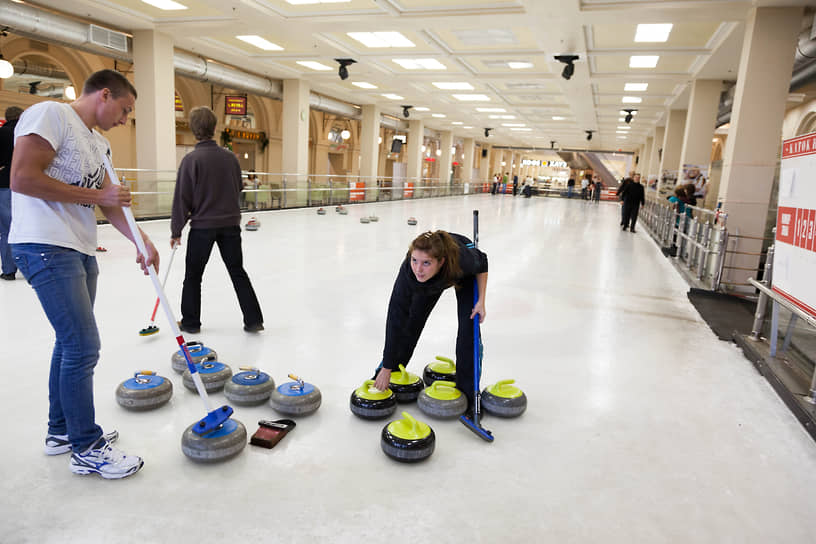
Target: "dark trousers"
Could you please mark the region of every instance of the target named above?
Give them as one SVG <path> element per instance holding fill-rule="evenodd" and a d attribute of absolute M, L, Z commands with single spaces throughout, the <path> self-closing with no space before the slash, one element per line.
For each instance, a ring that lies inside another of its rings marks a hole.
<path fill-rule="evenodd" d="M 241 230 L 239 226 L 217 228 L 191 229 L 188 238 L 185 278 L 183 286 L 181 307 L 182 315 L 182 326 L 196 328 L 201 326 L 200 316 L 201 310 L 201 285 L 203 274 L 211 253 L 213 245 L 217 244 L 223 261 L 229 274 L 241 308 L 245 325 L 252 326 L 263 323 L 263 317 L 259 303 L 248 276 L 243 267 L 243 260 L 241 244 Z"/>
<path fill-rule="evenodd" d="M 634 232 L 638 214 L 639 214 L 640 202 L 630 203 L 624 202 L 622 211 L 623 217 L 623 222 L 622 224 L 624 229 L 628 228 Z"/>

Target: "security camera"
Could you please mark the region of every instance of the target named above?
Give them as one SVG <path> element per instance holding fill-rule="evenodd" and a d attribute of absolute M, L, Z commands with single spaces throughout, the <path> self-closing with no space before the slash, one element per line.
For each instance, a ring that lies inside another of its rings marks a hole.
<path fill-rule="evenodd" d="M 551 149 L 554 149 L 554 144 L 555 146 L 556 141 L 550 141 L 551 147 Z"/>
<path fill-rule="evenodd" d="M 592 140 L 594 130 L 586 130 L 587 136 L 586 138 L 588 142 L 589 141 Z"/>
<path fill-rule="evenodd" d="M 491 128 L 485 128 L 484 131 L 484 135 L 486 138 L 490 136 L 489 131 L 494 130 Z"/>
<path fill-rule="evenodd" d="M 554 58 L 560 62 L 564 63 L 565 65 L 562 71 L 562 76 L 565 80 L 569 80 L 572 76 L 574 72 L 574 62 L 578 60 L 580 56 L 574 55 L 556 55 Z"/>
<path fill-rule="evenodd" d="M 348 73 L 347 66 L 357 62 L 353 59 L 349 58 L 336 58 L 335 61 L 339 63 L 339 69 L 338 74 L 341 80 L 346 80 L 348 77 Z"/>
<path fill-rule="evenodd" d="M 406 118 L 408 118 L 410 114 L 409 111 L 409 110 L 414 107 L 411 105 L 402 105 L 403 111 L 403 116 Z"/>
<path fill-rule="evenodd" d="M 633 112 L 637 112 L 637 110 L 635 109 L 624 109 L 623 111 L 627 112 L 627 114 L 624 119 L 625 123 L 629 124 L 632 121 L 633 117 Z"/>

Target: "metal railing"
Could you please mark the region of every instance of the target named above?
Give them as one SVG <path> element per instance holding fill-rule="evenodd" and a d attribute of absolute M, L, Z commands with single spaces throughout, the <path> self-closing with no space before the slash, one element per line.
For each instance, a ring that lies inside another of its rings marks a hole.
<path fill-rule="evenodd" d="M 685 204 L 682 213 L 675 205 L 654 200 L 648 200 L 640 213 L 641 221 L 649 233 L 672 258 L 694 277 L 713 291 L 719 290 L 726 265 L 726 256 L 729 240 L 729 234 L 726 226 L 727 214 Z"/>

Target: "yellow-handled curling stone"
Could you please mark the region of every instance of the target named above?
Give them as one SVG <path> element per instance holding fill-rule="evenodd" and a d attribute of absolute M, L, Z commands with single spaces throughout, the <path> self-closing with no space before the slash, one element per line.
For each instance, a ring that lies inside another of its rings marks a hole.
<path fill-rule="evenodd" d="M 527 398 L 523 391 L 514 385 L 515 380 L 511 379 L 498 381 L 498 382 L 485 388 L 482 393 L 481 397 L 482 405 L 488 413 L 501 417 L 510 418 L 519 416 L 526 410 L 527 404 Z"/>
<path fill-rule="evenodd" d="M 350 400 L 350 409 L 354 414 L 363 419 L 373 420 L 385 418 L 393 414 L 397 406 L 396 396 L 389 388 L 382 392 L 374 387 L 375 380 L 366 380 L 363 384 L 352 392 Z"/>
<path fill-rule="evenodd" d="M 402 412 L 402 419 L 391 422 L 383 428 L 381 435 L 381 448 L 386 455 L 398 461 L 407 463 L 420 461 L 427 458 L 433 453 L 435 446 L 435 435 L 430 426 L 423 422 L 417 420 L 407 412 Z"/>
<path fill-rule="evenodd" d="M 394 392 L 397 402 L 414 402 L 417 398 L 420 392 L 424 387 L 422 379 L 418 376 L 409 372 L 405 368 L 401 363 L 398 371 L 391 373 L 389 385 L 390 389 Z"/>
<path fill-rule="evenodd" d="M 423 374 L 423 380 L 426 386 L 430 386 L 434 382 L 439 380 L 456 382 L 456 366 L 453 360 L 449 358 L 441 356 L 436 356 L 436 361 L 428 364 L 424 369 Z"/>

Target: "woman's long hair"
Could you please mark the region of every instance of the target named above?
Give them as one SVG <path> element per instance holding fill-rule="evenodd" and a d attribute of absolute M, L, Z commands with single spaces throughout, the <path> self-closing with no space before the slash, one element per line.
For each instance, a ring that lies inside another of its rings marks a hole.
<path fill-rule="evenodd" d="M 462 274 L 459 262 L 459 246 L 455 240 L 445 231 L 442 230 L 432 231 L 428 231 L 421 234 L 412 241 L 407 252 L 407 257 L 410 263 L 411 255 L 414 250 L 423 251 L 435 259 L 444 261 L 437 275 L 440 276 L 445 287 L 454 286 Z"/>

